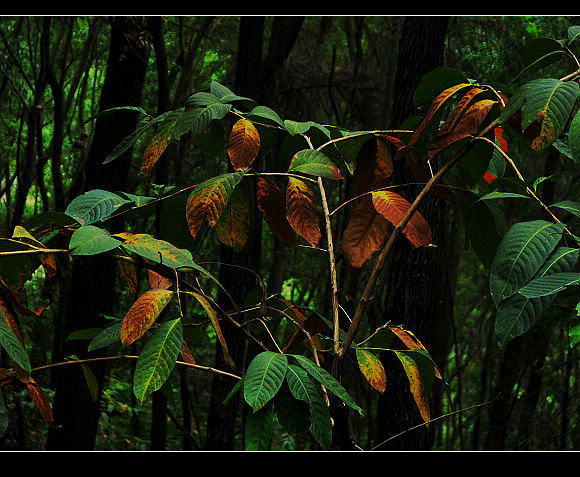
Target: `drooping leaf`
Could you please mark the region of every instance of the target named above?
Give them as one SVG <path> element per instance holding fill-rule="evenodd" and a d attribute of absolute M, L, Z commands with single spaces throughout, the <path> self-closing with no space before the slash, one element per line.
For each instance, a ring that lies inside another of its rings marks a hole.
<path fill-rule="evenodd" d="M 250 110 L 247 116 L 250 117 L 257 117 L 257 118 L 269 120 L 282 127 L 284 127 L 284 122 L 277 113 L 270 108 L 265 106 L 261 106 L 259 105 Z"/>
<path fill-rule="evenodd" d="M 286 216 L 294 231 L 305 239 L 313 246 L 317 245 L 321 236 L 318 219 L 316 200 L 314 193 L 302 180 L 290 176 L 286 193 Z"/>
<path fill-rule="evenodd" d="M 41 416 L 46 423 L 52 428 L 56 428 L 56 425 L 50 403 L 46 395 L 40 385 L 34 381 L 30 376 L 29 380 L 26 384 L 30 395 L 34 404 L 39 411 Z"/>
<path fill-rule="evenodd" d="M 14 227 L 13 238 L 18 239 L 30 243 L 38 248 L 47 248 L 47 247 L 23 227 L 19 225 Z M 56 275 L 56 261 L 54 255 L 48 254 L 40 254 L 39 257 L 47 274 L 52 277 Z"/>
<path fill-rule="evenodd" d="M 264 219 L 268 224 L 273 233 L 287 246 L 292 246 L 295 241 L 295 234 L 286 217 L 286 206 L 285 195 L 275 182 L 265 177 L 258 177 L 256 192 L 258 209 L 264 214 Z"/>
<path fill-rule="evenodd" d="M 560 240 L 563 230 L 563 224 L 554 224 L 541 220 L 515 223 L 505 235 L 499 245 L 490 270 L 490 291 L 495 304 L 497 305 L 503 300 L 513 295 L 536 274 Z"/>
<path fill-rule="evenodd" d="M 430 359 L 426 359 L 422 350 L 411 350 L 409 351 L 394 351 L 402 364 L 410 384 L 410 390 L 423 420 L 427 423 L 430 421 L 429 396 L 430 391 L 434 377 L 434 368 Z"/>
<path fill-rule="evenodd" d="M 310 409 L 308 403 L 295 399 L 290 392 L 287 385 L 283 385 L 274 398 L 274 406 L 278 422 L 289 434 L 294 435 L 308 430 L 311 426 Z"/>
<path fill-rule="evenodd" d="M 242 172 L 228 173 L 207 180 L 196 186 L 192 191 L 189 196 L 186 207 L 186 216 L 190 232 L 193 237 L 196 236 L 202 224 L 204 216 L 213 228 L 217 223 L 230 198 L 233 191 L 242 178 L 244 173 Z"/>
<path fill-rule="evenodd" d="M 142 336 L 151 326 L 173 296 L 174 292 L 170 290 L 160 289 L 150 289 L 142 294 L 133 304 L 124 317 L 121 332 L 121 340 L 124 346 L 128 346 Z"/>
<path fill-rule="evenodd" d="M 305 149 L 300 151 L 299 151 L 292 157 L 288 171 L 291 173 L 302 173 L 314 176 L 318 176 L 335 180 L 343 178 L 338 167 L 323 153 L 314 149 Z"/>
<path fill-rule="evenodd" d="M 556 295 L 549 295 L 537 298 L 527 298 L 520 293 L 516 293 L 500 303 L 497 309 L 495 325 L 495 331 L 500 347 L 504 347 L 510 340 L 527 332 L 540 318 L 553 301 Z M 567 247 L 558 247 L 544 263 L 534 278 L 540 278 L 555 274 L 572 271 L 577 263 L 580 250 Z"/>
<path fill-rule="evenodd" d="M 325 386 L 326 389 L 334 394 L 338 397 L 348 406 L 362 415 L 363 411 L 354 401 L 343 386 L 329 373 L 323 368 L 317 365 L 307 358 L 301 355 L 292 354 L 291 356 L 296 359 L 299 365 L 313 378 L 320 383 Z"/>
<path fill-rule="evenodd" d="M 215 227 L 220 242 L 231 247 L 238 252 L 244 248 L 249 237 L 250 229 L 250 209 L 249 202 L 243 190 L 237 187 L 233 192 L 229 201 L 222 213 Z"/>
<path fill-rule="evenodd" d="M 150 175 L 152 169 L 161 156 L 165 151 L 167 147 L 173 138 L 173 128 L 177 120 L 173 121 L 169 121 L 162 123 L 155 135 L 145 150 L 141 164 L 141 173 L 146 176 Z"/>
<path fill-rule="evenodd" d="M 494 100 L 480 100 L 468 108 L 462 116 L 458 123 L 451 129 L 440 133 L 428 144 L 427 160 L 429 161 L 439 152 L 464 138 L 469 137 L 476 134 L 491 109 L 498 102 Z"/>
<path fill-rule="evenodd" d="M 371 195 L 374 207 L 378 212 L 396 227 L 401 221 L 407 212 L 411 205 L 406 199 L 392 191 L 386 190 L 372 192 Z M 423 247 L 429 246 L 432 242 L 432 236 L 430 227 L 422 215 L 419 211 L 415 211 L 411 218 L 403 230 L 403 234 L 407 237 L 414 247 L 424 246 Z"/>
<path fill-rule="evenodd" d="M 219 322 L 219 318 L 214 308 L 206 297 L 196 292 L 192 292 L 193 295 L 198 301 L 202 306 L 210 318 L 215 331 L 221 346 L 224 357 L 225 362 L 229 364 L 230 367 L 234 368 L 235 364 L 231 358 L 225 338 L 220 326 Z"/>
<path fill-rule="evenodd" d="M 236 171 L 247 170 L 255 160 L 260 150 L 260 136 L 258 131 L 251 121 L 241 117 L 234 125 L 230 134 L 229 138 L 227 151 L 232 165 Z"/>
<path fill-rule="evenodd" d="M 373 137 L 362 146 L 356 158 L 356 166 L 354 172 L 357 193 L 361 194 L 380 187 L 387 185 L 387 179 L 392 175 L 394 167 L 392 157 L 383 139 L 379 137 Z"/>
<path fill-rule="evenodd" d="M 95 335 L 89 344 L 88 351 L 92 351 L 94 350 L 103 348 L 121 341 L 121 332 L 123 324 L 122 322 L 118 322 L 112 325 L 103 328 L 97 335 Z"/>
<path fill-rule="evenodd" d="M 352 213 L 340 243 L 345 258 L 349 265 L 355 268 L 361 268 L 380 248 L 388 236 L 391 225 L 383 216 L 376 211 L 369 197 L 362 197 Z"/>
<path fill-rule="evenodd" d="M 4 349 L 8 355 L 16 364 L 22 368 L 26 374 L 30 374 L 31 367 L 28 355 L 25 349 L 16 335 L 9 326 L 6 317 L 2 308 L 0 308 L 0 347 Z"/>
<path fill-rule="evenodd" d="M 143 348 L 137 362 L 133 379 L 133 390 L 136 397 L 141 403 L 152 393 L 160 389 L 163 385 L 171 373 L 174 367 L 181 348 L 183 337 L 182 324 L 180 318 L 162 323 L 151 336 Z"/>
<path fill-rule="evenodd" d="M 94 255 L 110 251 L 122 245 L 122 242 L 111 236 L 107 230 L 91 225 L 84 225 L 75 231 L 71 237 L 69 247 L 71 255 Z"/>
<path fill-rule="evenodd" d="M 381 393 L 385 392 L 386 386 L 386 374 L 382 363 L 376 356 L 368 351 L 357 348 L 356 353 L 357 361 L 361 372 L 372 387 Z"/>
<path fill-rule="evenodd" d="M 577 111 L 570 123 L 568 134 L 568 144 L 571 156 L 573 160 L 577 163 L 580 161 L 580 115 Z"/>
<path fill-rule="evenodd" d="M 325 450 L 330 446 L 332 438 L 332 429 L 329 410 L 318 386 L 312 381 L 307 373 L 303 368 L 290 364 L 286 373 L 286 380 L 291 393 L 295 398 L 308 403 L 310 411 L 311 423 L 311 430 L 313 435 Z"/>
<path fill-rule="evenodd" d="M 571 214 L 575 216 L 580 218 L 580 202 L 573 201 L 569 200 L 564 200 L 553 204 L 549 207 L 556 207 L 566 211 Z"/>
<path fill-rule="evenodd" d="M 250 413 L 246 416 L 245 429 L 245 438 L 244 442 L 246 451 L 265 451 L 269 449 L 272 436 L 274 421 L 274 405 L 270 402 L 254 413 Z"/>
<path fill-rule="evenodd" d="M 130 293 L 135 294 L 137 290 L 137 273 L 136 268 L 134 264 L 130 263 L 121 260 L 117 262 L 118 264 L 119 270 L 123 278 L 129 289 Z"/>
<path fill-rule="evenodd" d="M 188 249 L 179 249 L 167 241 L 157 239 L 148 234 L 128 234 L 122 245 L 124 249 L 143 257 L 151 261 L 177 270 L 191 268 L 195 270 L 196 266 Z"/>
<path fill-rule="evenodd" d="M 125 199 L 115 193 L 100 189 L 93 189 L 73 199 L 65 211 L 66 215 L 73 217 L 80 225 L 88 225 L 105 219 L 117 211 L 121 206 L 132 202 L 131 200 Z"/>
<path fill-rule="evenodd" d="M 255 413 L 268 403 L 276 394 L 280 388 L 284 380 L 288 364 L 287 359 L 285 355 L 268 351 L 259 354 L 251 361 L 244 378 L 244 399 L 250 406 Z"/>

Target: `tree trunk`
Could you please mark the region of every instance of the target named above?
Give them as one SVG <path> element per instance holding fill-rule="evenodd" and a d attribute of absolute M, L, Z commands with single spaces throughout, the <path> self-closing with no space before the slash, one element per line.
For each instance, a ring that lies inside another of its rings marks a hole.
<path fill-rule="evenodd" d="M 385 268 L 384 286 L 386 293 L 382 308 L 385 320 L 397 324 L 402 324 L 419 338 L 436 362 L 441 365 L 445 361 L 450 343 L 449 337 L 458 257 L 456 250 L 458 213 L 454 205 L 429 194 L 419 208 L 432 229 L 433 241 L 437 248 L 413 248 L 403 237 L 396 243 Z M 392 127 L 397 127 L 414 112 L 413 95 L 423 75 L 442 64 L 448 17 L 406 17 L 403 26 L 395 82 L 393 111 L 391 121 Z M 383 360 L 387 374 L 388 390 L 379 397 L 378 408 L 377 441 L 381 442 L 387 438 L 423 422 L 409 390 L 409 384 L 400 362 L 393 353 L 384 353 Z M 380 450 L 427 450 L 431 447 L 427 428 L 423 427 L 389 442 Z M 414 181 L 408 168 L 396 167 L 393 176 L 394 183 L 405 183 Z M 408 187 L 400 191 L 411 203 L 419 190 Z M 436 380 L 430 402 L 443 390 Z"/>
<path fill-rule="evenodd" d="M 87 328 L 104 326 L 103 314 L 111 314 L 115 303 L 115 290 L 116 262 L 102 257 L 97 256 L 74 260 L 67 290 L 60 301 L 65 303 L 57 332 L 59 339 L 55 340 L 54 360 L 61 360 L 73 353 L 81 358 L 98 356 L 97 352 L 87 353 L 86 342 L 78 341 L 62 342 L 71 332 Z M 137 106 L 141 104 L 141 96 L 149 54 L 145 25 L 143 18 L 113 17 L 111 21 L 111 33 L 110 50 L 106 75 L 100 101 L 100 110 L 123 105 Z M 49 430 L 47 450 L 90 450 L 94 448 L 99 415 L 99 398 L 92 400 L 81 367 L 69 366 L 55 369 L 54 378 L 56 389 L 53 408 L 55 420 L 61 427 Z M 86 169 L 85 189 L 102 188 L 113 191 L 126 188 L 130 159 L 130 151 L 107 165 L 101 165 L 104 158 L 118 143 L 136 128 L 135 114 L 128 112 L 106 116 L 97 120 Z M 99 394 L 102 389 L 105 371 L 103 366 L 91 365 L 90 369 L 97 379 Z M 77 195 L 83 191 L 78 189 Z"/>

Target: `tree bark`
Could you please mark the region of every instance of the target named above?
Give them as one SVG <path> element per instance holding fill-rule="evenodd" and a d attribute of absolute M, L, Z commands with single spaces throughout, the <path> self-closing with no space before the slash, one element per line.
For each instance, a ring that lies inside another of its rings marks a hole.
<path fill-rule="evenodd" d="M 73 261 L 69 284 L 61 301 L 65 303 L 57 331 L 59 339 L 55 340 L 54 360 L 61 360 L 73 353 L 81 358 L 98 356 L 98 352 L 86 353 L 86 342 L 72 341 L 64 342 L 64 338 L 74 331 L 104 325 L 103 314 L 110 314 L 115 304 L 115 290 L 116 262 L 96 256 Z M 100 100 L 100 110 L 123 105 L 137 106 L 141 104 L 141 97 L 149 53 L 149 48 L 144 20 L 137 17 L 112 17 L 110 21 L 111 32 L 110 49 L 106 75 Z M 54 380 L 56 391 L 53 405 L 55 420 L 61 427 L 49 431 L 46 450 L 90 450 L 94 448 L 99 415 L 99 398 L 92 400 L 81 367 L 71 366 L 54 369 Z M 75 190 L 76 194 L 95 188 L 102 188 L 113 191 L 125 189 L 127 182 L 130 159 L 130 152 L 105 166 L 102 162 L 111 149 L 136 128 L 136 115 L 129 113 L 105 116 L 97 120 L 86 169 L 84 190 Z M 103 366 L 91 365 L 90 369 L 97 379 L 99 394 L 102 389 L 105 371 Z"/>

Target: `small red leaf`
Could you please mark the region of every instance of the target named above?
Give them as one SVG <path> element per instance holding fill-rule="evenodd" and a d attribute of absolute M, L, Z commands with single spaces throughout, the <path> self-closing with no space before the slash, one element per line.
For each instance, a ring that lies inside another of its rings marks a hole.
<path fill-rule="evenodd" d="M 305 239 L 313 246 L 317 245 L 321 236 L 318 220 L 316 201 L 314 193 L 302 180 L 290 176 L 287 189 L 286 198 L 286 215 L 289 223 L 296 232 Z"/>
<path fill-rule="evenodd" d="M 401 221 L 409 209 L 411 204 L 404 198 L 392 191 L 382 190 L 384 191 L 377 191 L 372 193 L 372 199 L 375 209 L 393 225 L 398 226 Z M 430 227 L 420 212 L 416 211 L 403 229 L 403 233 L 415 247 L 421 246 L 425 247 L 430 245 L 432 241 L 432 236 Z"/>

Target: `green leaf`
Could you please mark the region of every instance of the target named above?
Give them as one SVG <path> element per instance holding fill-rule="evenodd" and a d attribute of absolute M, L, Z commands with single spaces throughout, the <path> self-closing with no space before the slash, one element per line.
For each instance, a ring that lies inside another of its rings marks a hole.
<path fill-rule="evenodd" d="M 558 293 L 569 286 L 577 285 L 580 284 L 580 273 L 563 272 L 552 274 L 532 280 L 519 290 L 519 293 L 528 298 L 537 298 Z"/>
<path fill-rule="evenodd" d="M 154 262 L 174 269 L 195 268 L 191 253 L 185 249 L 180 249 L 168 242 L 154 238 L 148 234 L 135 234 L 128 237 L 122 245 L 127 251 L 135 253 Z"/>
<path fill-rule="evenodd" d="M 263 451 L 269 449 L 271 440 L 274 421 L 274 408 L 271 402 L 269 403 L 257 411 L 246 416 L 245 431 L 245 450 L 250 451 Z"/>
<path fill-rule="evenodd" d="M 513 295 L 535 275 L 558 243 L 562 235 L 564 224 L 554 224 L 541 220 L 518 223 L 510 228 L 501 241 L 491 266 L 490 275 L 490 289 L 492 297 L 496 306 L 503 300 Z"/>
<path fill-rule="evenodd" d="M 110 251 L 122 245 L 122 242 L 111 236 L 109 232 L 101 228 L 91 225 L 85 225 L 76 230 L 71 237 L 69 244 L 71 255 L 94 255 Z"/>
<path fill-rule="evenodd" d="M 105 219 L 117 211 L 118 208 L 125 204 L 131 203 L 131 200 L 125 199 L 115 193 L 100 189 L 93 189 L 80 196 L 72 200 L 65 211 L 65 214 L 73 218 L 81 225 L 88 225 Z"/>
<path fill-rule="evenodd" d="M 263 119 L 269 120 L 283 127 L 284 127 L 284 122 L 276 112 L 270 108 L 265 106 L 256 106 L 248 113 L 247 117 L 255 117 Z"/>
<path fill-rule="evenodd" d="M 310 149 L 306 149 L 296 153 L 292 158 L 288 172 L 294 173 L 298 172 L 310 175 L 324 177 L 330 179 L 343 179 L 339 168 L 324 154 L 316 150 Z"/>
<path fill-rule="evenodd" d="M 530 299 L 518 293 L 499 303 L 496 315 L 495 331 L 500 347 L 504 347 L 510 340 L 527 332 L 539 319 L 552 302 L 556 295 L 551 295 Z M 572 271 L 578 259 L 579 250 L 567 247 L 558 247 L 545 262 L 535 278 L 543 277 L 553 274 Z"/>
<path fill-rule="evenodd" d="M 89 344 L 88 351 L 92 351 L 98 349 L 106 347 L 112 344 L 117 343 L 121 341 L 121 334 L 122 322 L 118 322 L 103 329 L 96 335 L 93 338 Z"/>
<path fill-rule="evenodd" d="M 310 407 L 306 402 L 295 399 L 290 392 L 287 385 L 283 385 L 273 400 L 278 422 L 289 434 L 294 435 L 308 430 L 311 426 Z"/>
<path fill-rule="evenodd" d="M 160 389 L 171 373 L 174 367 L 182 345 L 183 337 L 181 318 L 162 323 L 146 343 L 137 361 L 133 381 L 133 389 L 136 397 L 141 403 L 153 392 Z"/>
<path fill-rule="evenodd" d="M 514 198 L 529 199 L 530 197 L 528 196 L 516 193 L 495 191 L 484 195 L 478 199 L 482 201 L 485 200 L 498 199 L 509 198 Z"/>
<path fill-rule="evenodd" d="M 301 355 L 289 355 L 296 359 L 299 365 L 306 370 L 310 376 L 325 386 L 327 390 L 331 392 L 343 400 L 343 402 L 363 416 L 363 411 L 354 401 L 342 385 L 329 373 L 324 369 L 318 366 L 307 358 Z"/>
<path fill-rule="evenodd" d="M 247 370 L 244 381 L 244 399 L 252 408 L 254 412 L 260 409 L 270 401 L 275 396 L 283 382 L 288 364 L 287 359 L 285 355 L 268 351 L 266 351 L 257 355 L 250 364 Z"/>
<path fill-rule="evenodd" d="M 286 130 L 293 136 L 298 134 L 302 134 L 309 130 L 312 125 L 310 121 L 308 122 L 299 122 L 291 120 L 284 120 L 283 124 Z"/>
<path fill-rule="evenodd" d="M 563 132 L 575 103 L 578 95 L 579 86 L 577 82 L 565 82 L 552 78 L 536 79 L 526 94 L 522 108 L 522 130 L 526 129 L 531 123 L 537 120 L 541 121 L 541 130 L 539 136 L 532 141 L 531 147 L 536 151 L 540 151 L 555 141 Z"/>
<path fill-rule="evenodd" d="M 289 365 L 286 375 L 286 380 L 288 384 L 290 391 L 294 397 L 309 404 L 311 420 L 311 432 L 325 450 L 330 446 L 332 438 L 332 429 L 329 410 L 318 386 L 315 385 L 304 369 L 295 365 Z"/>
<path fill-rule="evenodd" d="M 24 348 L 14 333 L 13 333 L 8 324 L 3 310 L 0 307 L 0 347 L 4 349 L 9 356 L 28 374 L 30 374 L 31 368 L 29 358 Z"/>
<path fill-rule="evenodd" d="M 469 82 L 467 77 L 459 70 L 444 66 L 433 69 L 424 75 L 414 93 L 413 102 L 415 106 L 426 105 L 430 103 L 442 92 L 448 88 L 456 85 Z"/>
<path fill-rule="evenodd" d="M 577 217 L 580 217 L 580 203 L 578 202 L 568 200 L 564 200 L 551 205 L 550 207 L 556 207 L 565 210 L 570 213 Z"/>
<path fill-rule="evenodd" d="M 577 163 L 580 161 L 580 114 L 577 112 L 571 121 L 568 133 L 568 144 L 571 156 L 573 160 Z"/>
<path fill-rule="evenodd" d="M 567 39 L 568 45 L 577 39 L 580 38 L 580 26 L 570 26 L 568 30 L 568 41 Z"/>

